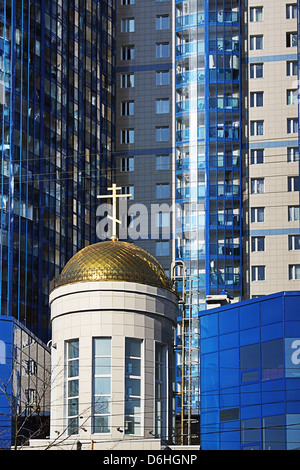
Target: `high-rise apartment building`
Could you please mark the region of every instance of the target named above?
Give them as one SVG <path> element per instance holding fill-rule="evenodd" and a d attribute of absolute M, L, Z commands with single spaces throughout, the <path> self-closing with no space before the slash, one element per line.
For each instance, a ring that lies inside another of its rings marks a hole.
<path fill-rule="evenodd" d="M 174 164 L 173 128 L 174 124 L 173 115 L 174 102 L 173 97 L 173 79 L 174 63 L 173 56 L 174 28 L 171 0 L 158 1 L 152 0 L 119 0 L 117 19 L 117 122 L 116 146 L 117 184 L 123 191 L 132 195 L 128 203 L 128 218 L 125 210 L 121 218 L 123 223 L 119 235 L 121 239 L 129 239 L 155 255 L 169 274 L 173 248 L 171 237 L 173 232 L 173 224 L 171 207 L 174 197 L 174 189 L 172 168 Z"/>
<path fill-rule="evenodd" d="M 299 290 L 300 270 L 299 164 L 299 115 L 298 111 L 299 97 L 297 44 L 298 40 L 297 13 L 297 2 L 284 0 L 271 2 L 267 1 L 257 2 L 250 0 L 245 17 L 247 24 L 244 40 L 244 57 L 249 58 L 244 66 L 243 85 L 245 118 L 243 140 L 243 151 L 245 185 L 243 189 L 244 223 L 244 297 L 248 299 L 284 290 Z"/>
<path fill-rule="evenodd" d="M 1 315 L 9 315 L 18 319 L 40 338 L 45 341 L 49 338 L 49 316 L 48 299 L 49 283 L 61 270 L 73 254 L 96 240 L 96 221 L 97 195 L 105 191 L 114 166 L 115 136 L 115 1 L 87 0 L 28 1 L 2 0 L 0 4 L 0 37 L 1 109 L 0 218 L 0 279 Z"/>

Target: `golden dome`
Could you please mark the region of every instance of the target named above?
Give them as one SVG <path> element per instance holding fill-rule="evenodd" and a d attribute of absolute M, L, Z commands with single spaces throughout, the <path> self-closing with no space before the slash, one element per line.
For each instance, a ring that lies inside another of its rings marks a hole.
<path fill-rule="evenodd" d="M 127 242 L 115 241 L 104 241 L 86 247 L 73 256 L 66 265 L 59 276 L 52 281 L 51 290 L 57 287 L 78 282 L 103 281 L 123 281 L 134 282 L 167 289 L 171 289 L 171 283 L 165 272 L 160 264 L 153 256 L 143 249 Z"/>

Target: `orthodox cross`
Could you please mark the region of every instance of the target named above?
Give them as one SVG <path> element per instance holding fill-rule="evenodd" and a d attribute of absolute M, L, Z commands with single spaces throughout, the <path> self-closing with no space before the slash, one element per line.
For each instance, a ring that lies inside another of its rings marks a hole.
<path fill-rule="evenodd" d="M 133 195 L 129 194 L 117 194 L 117 190 L 121 190 L 123 188 L 117 186 L 116 184 L 112 184 L 112 187 L 108 188 L 107 189 L 113 193 L 110 195 L 100 195 L 96 197 L 105 199 L 108 198 L 112 198 L 113 215 L 112 216 L 108 215 L 107 217 L 113 222 L 112 227 L 112 233 L 111 240 L 115 241 L 118 239 L 117 236 L 117 223 L 121 225 L 121 221 L 117 219 L 117 198 L 130 197 Z"/>

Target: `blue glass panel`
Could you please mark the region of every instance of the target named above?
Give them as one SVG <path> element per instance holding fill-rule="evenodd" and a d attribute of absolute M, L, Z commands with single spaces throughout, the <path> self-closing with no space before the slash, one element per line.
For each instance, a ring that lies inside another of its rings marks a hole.
<path fill-rule="evenodd" d="M 283 305 L 282 298 L 280 297 L 278 298 L 272 299 L 268 299 L 268 301 L 262 301 L 261 304 L 261 321 L 262 325 L 265 324 L 278 322 L 283 320 Z"/>
<path fill-rule="evenodd" d="M 201 390 L 205 391 L 206 390 L 216 390 L 219 386 L 219 374 L 218 353 L 213 353 L 201 356 Z"/>
<path fill-rule="evenodd" d="M 238 347 L 239 345 L 239 333 L 237 332 L 235 333 L 233 333 L 225 335 L 220 335 L 219 339 L 220 345 L 220 350 L 227 349 L 229 349 L 233 347 Z"/>
<path fill-rule="evenodd" d="M 256 405 L 260 403 L 261 402 L 260 383 L 253 383 L 255 384 L 251 384 L 243 385 L 241 388 L 241 404 L 243 407 L 248 405 Z"/>
<path fill-rule="evenodd" d="M 220 352 L 220 387 L 231 387 L 239 384 L 239 349 L 233 349 Z"/>
<path fill-rule="evenodd" d="M 243 305 L 243 306 L 240 310 L 240 328 L 242 329 L 251 328 L 255 327 L 260 326 L 260 304 L 255 302 L 248 305 Z"/>
<path fill-rule="evenodd" d="M 206 339 L 202 339 L 201 342 L 201 353 L 204 354 L 205 354 L 217 351 L 219 347 L 219 342 L 218 337 L 214 337 L 212 338 Z"/>
<path fill-rule="evenodd" d="M 284 327 L 283 323 L 273 323 L 275 324 L 271 324 L 264 326 L 261 327 L 261 340 L 264 341 L 272 340 L 278 338 L 282 338 L 283 336 L 283 327 Z"/>
<path fill-rule="evenodd" d="M 238 316 L 238 310 L 233 308 L 220 313 L 220 322 L 219 320 L 220 327 L 220 334 L 228 333 L 236 331 L 238 331 L 239 327 Z"/>
<path fill-rule="evenodd" d="M 243 331 L 240 331 L 240 345 L 243 346 L 249 344 L 255 343 L 260 341 L 260 328 L 255 328 L 251 329 L 247 329 Z M 242 310 L 241 308 L 240 312 Z"/>
<path fill-rule="evenodd" d="M 201 337 L 204 338 L 218 335 L 218 323 L 219 315 L 217 314 L 210 314 L 208 315 L 206 314 L 202 316 L 201 315 L 200 319 Z"/>

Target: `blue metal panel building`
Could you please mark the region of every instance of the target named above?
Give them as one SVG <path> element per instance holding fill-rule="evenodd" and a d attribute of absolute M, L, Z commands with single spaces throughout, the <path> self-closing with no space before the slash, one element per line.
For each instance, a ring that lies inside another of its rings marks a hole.
<path fill-rule="evenodd" d="M 201 381 L 200 388 L 201 419 L 200 434 L 201 450 L 238 450 L 242 449 L 289 450 L 300 448 L 300 404 L 299 400 L 300 380 L 300 291 L 279 293 L 207 311 L 200 316 L 201 340 L 200 345 Z"/>

